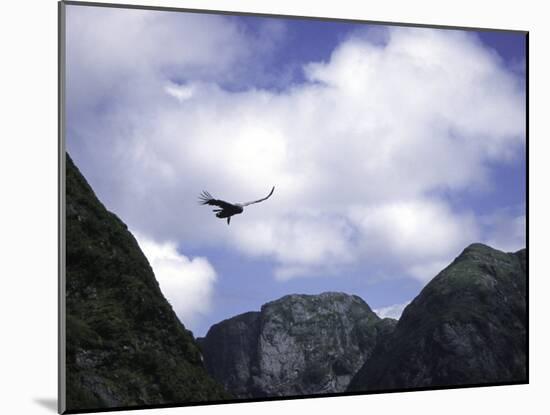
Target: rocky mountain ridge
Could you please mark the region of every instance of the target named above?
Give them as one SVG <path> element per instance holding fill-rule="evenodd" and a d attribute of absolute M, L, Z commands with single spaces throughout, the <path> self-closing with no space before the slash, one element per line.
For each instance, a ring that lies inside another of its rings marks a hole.
<path fill-rule="evenodd" d="M 391 319 L 380 319 L 360 297 L 329 292 L 318 295 L 289 295 L 263 305 L 261 311 L 242 314 L 214 325 L 203 339 L 198 339 L 202 349 L 206 366 L 210 374 L 235 396 L 242 398 L 258 398 L 270 396 L 289 396 L 343 392 L 356 372 L 370 355 L 378 340 L 392 331 L 396 321 Z"/>
<path fill-rule="evenodd" d="M 214 325 L 203 339 L 199 339 L 208 372 L 238 398 L 252 398 L 400 389 L 498 383 L 521 383 L 527 381 L 526 256 L 526 249 L 513 253 L 505 253 L 481 244 L 471 244 L 449 266 L 436 276 L 406 308 L 400 320 L 380 319 L 360 297 L 339 293 L 325 293 L 318 295 L 290 295 L 262 306 L 261 311 L 245 313 Z"/>
<path fill-rule="evenodd" d="M 501 383 L 521 383 L 527 381 L 527 300 L 526 249 L 513 253 L 505 253 L 481 244 L 471 244 L 445 269 L 439 273 L 405 309 L 394 331 L 384 344 L 376 349 L 369 360 L 355 376 L 348 387 L 348 391 L 363 391 Z"/>
<path fill-rule="evenodd" d="M 333 292 L 311 295 L 292 294 L 262 305 L 261 310 L 241 314 L 213 325 L 205 337 L 196 340 L 178 319 L 161 292 L 150 265 L 124 223 L 101 204 L 84 178 L 67 154 L 66 197 L 66 368 L 67 410 L 79 410 L 212 401 L 337 393 L 502 383 L 525 383 L 527 379 L 527 250 L 505 253 L 481 244 L 471 244 L 447 267 L 437 275 L 405 309 L 400 320 L 380 319 L 359 296 Z"/>

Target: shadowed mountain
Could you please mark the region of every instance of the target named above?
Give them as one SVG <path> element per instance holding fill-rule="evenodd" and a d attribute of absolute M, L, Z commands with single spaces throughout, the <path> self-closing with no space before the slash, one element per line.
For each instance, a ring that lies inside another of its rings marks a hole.
<path fill-rule="evenodd" d="M 82 410 L 125 406 L 165 404 L 221 400 L 230 397 L 218 383 L 209 377 L 203 366 L 199 349 L 190 333 L 180 322 L 161 292 L 150 265 L 124 223 L 115 215 L 107 211 L 67 154 L 66 163 L 66 334 L 67 410 Z"/>
<path fill-rule="evenodd" d="M 393 330 L 396 321 L 391 319 L 380 319 L 360 297 L 339 293 L 324 293 L 319 295 L 289 295 L 263 305 L 260 312 L 248 312 L 218 323 L 211 327 L 205 338 L 199 339 L 208 372 L 230 392 L 239 398 L 253 398 L 343 392 L 354 374 L 369 357 L 377 342 Z"/>
<path fill-rule="evenodd" d="M 505 253 L 481 244 L 472 244 L 445 269 L 433 279 L 404 311 L 392 335 L 376 347 L 371 357 L 355 376 L 349 386 L 348 391 L 362 391 L 510 382 L 518 383 L 527 381 L 526 353 L 527 349 L 526 282 L 526 249 L 513 253 Z"/>

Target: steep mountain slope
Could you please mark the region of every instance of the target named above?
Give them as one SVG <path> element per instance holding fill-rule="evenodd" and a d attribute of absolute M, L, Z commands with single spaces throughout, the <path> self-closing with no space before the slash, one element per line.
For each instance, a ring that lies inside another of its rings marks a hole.
<path fill-rule="evenodd" d="M 209 373 L 237 397 L 250 398 L 340 392 L 344 391 L 352 377 L 370 355 L 378 340 L 392 331 L 396 321 L 389 319 L 380 319 L 360 297 L 339 293 L 324 293 L 319 295 L 290 295 L 262 306 L 260 312 L 249 312 L 221 322 L 211 327 L 205 338 L 199 340 Z"/>
<path fill-rule="evenodd" d="M 96 197 L 87 182 L 67 154 L 66 163 L 66 333 L 67 409 L 71 410 L 152 404 L 177 403 L 224 399 L 228 397 L 223 388 L 208 376 L 202 364 L 200 352 L 190 332 L 184 328 L 163 296 L 148 262 L 124 223 L 106 209 Z"/>
<path fill-rule="evenodd" d="M 372 356 L 356 375 L 347 390 L 354 391 L 378 390 L 503 382 L 523 382 L 527 381 L 526 350 L 526 249 L 513 253 L 505 253 L 481 244 L 473 244 L 464 250 L 460 256 L 450 265 L 431 281 L 405 310 L 392 335 L 375 349 Z"/>

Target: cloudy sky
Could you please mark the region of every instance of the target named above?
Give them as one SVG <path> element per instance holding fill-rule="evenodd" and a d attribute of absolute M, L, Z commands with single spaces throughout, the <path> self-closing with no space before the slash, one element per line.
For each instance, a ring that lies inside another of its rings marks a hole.
<path fill-rule="evenodd" d="M 419 290 L 470 243 L 482 242 L 509 252 L 525 247 L 525 62 L 524 35 L 501 32 L 470 32 L 322 21 L 147 11 L 68 5 L 67 10 L 67 133 L 66 148 L 104 204 L 129 226 L 152 265 L 163 292 L 186 327 L 200 337 L 214 323 L 290 293 L 340 291 L 359 295 L 383 316 L 397 316 Z M 229 226 L 196 200 L 202 190 L 227 201 L 242 202 L 265 196 L 274 184 L 274 197 L 234 218 Z"/>

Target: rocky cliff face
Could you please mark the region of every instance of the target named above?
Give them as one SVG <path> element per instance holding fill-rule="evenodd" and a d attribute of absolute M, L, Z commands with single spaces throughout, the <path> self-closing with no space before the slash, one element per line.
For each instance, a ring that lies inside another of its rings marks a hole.
<path fill-rule="evenodd" d="M 348 390 L 353 391 L 380 390 L 503 382 L 523 382 L 527 380 L 526 351 L 527 347 L 526 326 L 526 249 L 513 253 L 504 253 L 481 244 L 472 244 L 455 261 L 432 280 L 405 310 L 394 331 L 387 341 L 379 344 L 370 358 L 352 380 Z"/>
<path fill-rule="evenodd" d="M 211 327 L 205 338 L 199 339 L 209 373 L 238 398 L 251 398 L 341 392 L 345 390 L 353 375 L 369 357 L 377 342 L 385 335 L 391 333 L 397 321 L 390 319 L 380 319 L 360 297 L 337 293 L 324 293 L 319 295 L 290 295 L 263 305 L 260 312 L 249 312 L 221 322 Z"/>
<path fill-rule="evenodd" d="M 67 155 L 66 166 L 66 306 L 67 363 L 66 368 L 67 410 L 81 410 L 125 406 L 221 400 L 229 396 L 220 385 L 209 377 L 202 364 L 200 352 L 190 332 L 184 328 L 163 296 L 149 264 L 127 227 L 113 214 L 106 210 L 71 160 Z"/>

